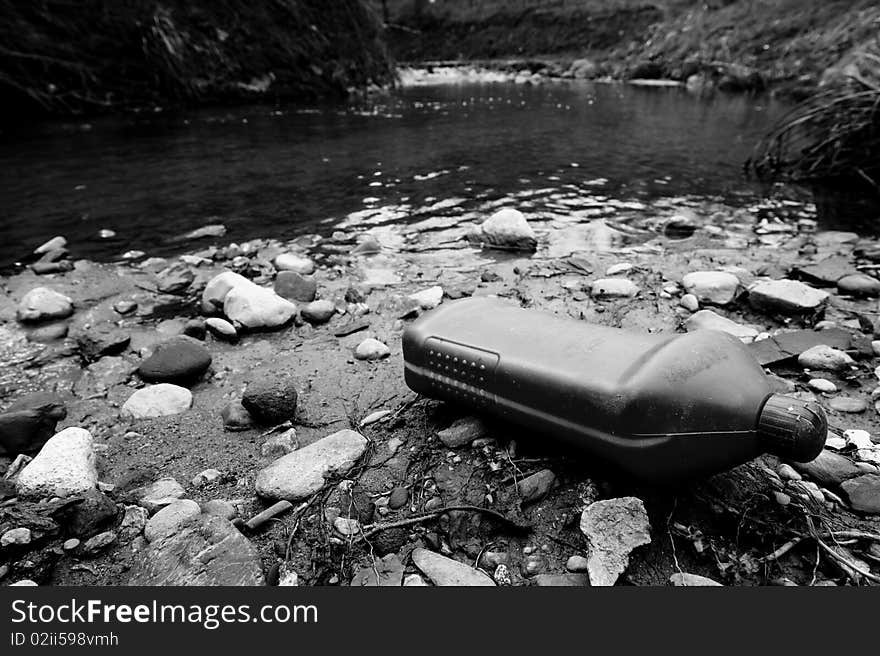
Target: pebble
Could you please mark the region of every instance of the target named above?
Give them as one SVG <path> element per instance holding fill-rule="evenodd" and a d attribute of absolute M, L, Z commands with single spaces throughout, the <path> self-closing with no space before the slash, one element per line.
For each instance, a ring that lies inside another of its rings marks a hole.
<path fill-rule="evenodd" d="M 388 499 L 388 507 L 394 510 L 400 509 L 408 503 L 409 497 L 409 492 L 407 488 L 403 486 L 397 486 L 392 491 Z"/>
<path fill-rule="evenodd" d="M 782 462 L 777 468 L 776 472 L 781 479 L 786 480 L 797 481 L 802 480 L 803 477 L 790 465 Z"/>
<path fill-rule="evenodd" d="M 716 305 L 725 305 L 732 302 L 737 297 L 740 285 L 739 279 L 733 273 L 718 271 L 698 271 L 686 274 L 682 279 L 682 285 L 687 293 L 692 294 L 701 303 L 710 303 Z"/>
<path fill-rule="evenodd" d="M 139 376 L 149 382 L 183 384 L 193 383 L 205 373 L 212 363 L 212 357 L 209 351 L 197 340 L 187 336 L 179 336 L 157 345 L 152 355 L 142 362 L 138 369 Z"/>
<path fill-rule="evenodd" d="M 418 303 L 419 307 L 424 310 L 429 310 L 435 308 L 441 304 L 445 290 L 440 286 L 433 286 L 429 288 L 416 293 L 411 294 L 408 298 Z"/>
<path fill-rule="evenodd" d="M 488 431 L 487 427 L 481 419 L 474 417 L 464 417 L 457 420 L 449 427 L 437 433 L 439 439 L 447 448 L 457 448 L 470 444 L 475 440 L 485 437 Z"/>
<path fill-rule="evenodd" d="M 70 316 L 74 313 L 73 301 L 68 297 L 46 287 L 36 287 L 25 294 L 19 303 L 16 316 L 20 322 L 37 322 L 55 319 L 62 319 Z"/>
<path fill-rule="evenodd" d="M 6 531 L 0 537 L 0 546 L 4 547 L 28 545 L 32 539 L 32 535 L 31 530 L 25 527 L 21 527 L 17 528 L 13 528 Z"/>
<path fill-rule="evenodd" d="M 798 362 L 804 369 L 811 370 L 842 371 L 847 369 L 855 364 L 853 359 L 845 352 L 826 345 L 819 344 L 801 353 L 798 357 Z"/>
<path fill-rule="evenodd" d="M 315 265 L 313 261 L 307 257 L 294 254 L 295 253 L 283 253 L 275 257 L 273 261 L 275 268 L 280 271 L 292 271 L 301 275 L 309 275 L 315 272 Z"/>
<path fill-rule="evenodd" d="M 372 413 L 368 415 L 359 423 L 359 427 L 365 427 L 370 425 L 379 421 L 385 417 L 391 414 L 391 410 L 381 410 Z"/>
<path fill-rule="evenodd" d="M 276 425 L 292 419 L 296 416 L 299 380 L 289 371 L 281 368 L 261 372 L 259 377 L 249 383 L 243 395 L 241 403 L 254 419 L 269 425 Z"/>
<path fill-rule="evenodd" d="M 76 538 L 71 538 L 67 540 L 62 544 L 62 549 L 69 552 L 77 549 L 81 545 L 81 541 Z"/>
<path fill-rule="evenodd" d="M 816 378 L 808 380 L 808 386 L 814 390 L 823 393 L 833 393 L 837 391 L 837 386 L 832 382 L 826 379 L 820 378 Z"/>
<path fill-rule="evenodd" d="M 254 425 L 253 419 L 247 409 L 242 405 L 240 400 L 232 400 L 221 411 L 220 415 L 226 430 L 231 431 L 241 431 L 249 429 Z"/>
<path fill-rule="evenodd" d="M 502 563 L 495 568 L 492 579 L 499 585 L 503 585 L 507 586 L 512 585 L 512 576 L 508 566 Z"/>
<path fill-rule="evenodd" d="M 291 428 L 283 432 L 270 436 L 261 446 L 261 456 L 269 458 L 278 458 L 293 452 L 297 447 L 296 429 Z"/>
<path fill-rule="evenodd" d="M 326 323 L 336 313 L 336 309 L 334 303 L 328 300 L 316 300 L 301 307 L 301 315 L 307 321 L 314 324 L 319 324 Z"/>
<path fill-rule="evenodd" d="M 234 505 L 228 501 L 220 499 L 214 499 L 201 504 L 201 508 L 203 513 L 223 518 L 230 521 L 234 519 L 238 513 Z"/>
<path fill-rule="evenodd" d="M 337 517 L 333 523 L 335 530 L 344 536 L 351 536 L 359 534 L 361 531 L 361 527 L 360 523 L 357 519 L 342 517 Z"/>
<path fill-rule="evenodd" d="M 629 554 L 636 548 L 651 542 L 649 520 L 643 502 L 635 497 L 623 497 L 594 502 L 585 508 L 580 518 L 580 529 L 589 542 L 588 570 L 591 586 L 612 586 L 629 565 Z"/>
<path fill-rule="evenodd" d="M 216 317 L 210 317 L 205 320 L 205 327 L 210 333 L 216 337 L 226 341 L 235 341 L 238 337 L 237 331 L 233 325 L 224 319 Z"/>
<path fill-rule="evenodd" d="M 694 294 L 688 293 L 683 295 L 679 301 L 679 305 L 684 308 L 693 313 L 699 311 L 699 302 L 697 297 Z"/>
<path fill-rule="evenodd" d="M 565 568 L 570 572 L 580 573 L 583 572 L 587 572 L 589 567 L 589 562 L 586 557 L 579 555 L 573 555 L 566 560 Z"/>
<path fill-rule="evenodd" d="M 353 430 L 342 430 L 310 444 L 278 459 L 258 473 L 255 484 L 257 493 L 264 497 L 277 500 L 284 499 L 293 502 L 307 497 L 321 489 L 327 476 L 345 474 L 362 455 L 367 445 L 367 439 Z"/>
<path fill-rule="evenodd" d="M 627 273 L 633 269 L 633 264 L 626 262 L 621 262 L 608 267 L 605 273 L 606 276 L 610 277 Z"/>
<path fill-rule="evenodd" d="M 799 281 L 782 279 L 776 280 L 759 281 L 749 287 L 749 303 L 757 310 L 790 314 L 800 314 L 815 311 L 823 305 L 829 297 L 828 293 L 811 287 Z"/>
<path fill-rule="evenodd" d="M 871 346 L 873 351 L 876 356 L 880 356 L 880 340 L 874 340 L 871 342 Z"/>
<path fill-rule="evenodd" d="M 184 412 L 192 406 L 192 394 L 187 388 L 168 383 L 160 383 L 135 391 L 122 406 L 122 411 L 135 419 L 150 418 L 175 415 Z"/>
<path fill-rule="evenodd" d="M 187 499 L 183 499 L 174 502 L 161 509 L 147 521 L 144 531 L 145 538 L 150 542 L 164 539 L 175 534 L 183 526 L 201 515 L 201 509 L 198 503 Z"/>
<path fill-rule="evenodd" d="M 122 522 L 119 527 L 119 533 L 122 538 L 130 540 L 136 537 L 142 533 L 146 525 L 149 514 L 147 508 L 134 505 L 126 505 L 124 509 Z M 179 494 L 183 494 L 182 487 Z"/>
<path fill-rule="evenodd" d="M 492 246 L 517 250 L 535 250 L 537 246 L 537 236 L 521 212 L 511 208 L 505 208 L 496 212 L 483 222 L 475 232 L 475 237 L 479 240 Z"/>
<path fill-rule="evenodd" d="M 791 501 L 791 497 L 789 495 L 779 491 L 775 491 L 773 494 L 776 501 L 780 506 L 785 506 L 789 505 Z"/>
<path fill-rule="evenodd" d="M 367 338 L 360 343 L 355 350 L 354 354 L 356 359 L 370 361 L 384 358 L 390 356 L 390 349 L 383 343 L 373 338 Z"/>
<path fill-rule="evenodd" d="M 755 328 L 741 324 L 719 315 L 713 311 L 708 309 L 704 309 L 696 312 L 689 317 L 685 322 L 685 327 L 688 332 L 692 332 L 698 330 L 714 330 L 724 332 L 732 335 L 744 342 L 752 342 L 759 334 Z"/>
<path fill-rule="evenodd" d="M 94 536 L 86 541 L 82 546 L 82 553 L 85 555 L 91 555 L 96 554 L 104 549 L 115 541 L 117 536 L 113 531 L 107 531 Z"/>
<path fill-rule="evenodd" d="M 848 458 L 824 448 L 817 458 L 808 463 L 799 463 L 795 462 L 791 464 L 797 471 L 824 485 L 829 485 L 833 486 L 842 484 L 846 480 L 861 475 L 863 471 Z"/>
<path fill-rule="evenodd" d="M 403 587 L 426 587 L 429 585 L 420 575 L 416 574 L 409 574 L 404 577 L 403 583 Z"/>
<path fill-rule="evenodd" d="M 317 283 L 313 278 L 307 277 L 294 271 L 279 271 L 274 282 L 274 292 L 283 298 L 293 301 L 308 303 L 314 301 L 317 295 Z"/>
<path fill-rule="evenodd" d="M 880 280 L 872 276 L 861 273 L 857 273 L 844 276 L 837 281 L 837 286 L 839 294 L 845 294 L 860 297 L 875 297 L 880 295 Z"/>
<path fill-rule="evenodd" d="M 543 469 L 525 478 L 517 483 L 517 490 L 522 503 L 532 503 L 538 501 L 547 495 L 556 481 L 556 477 L 553 471 L 549 469 Z"/>
<path fill-rule="evenodd" d="M 43 255 L 52 251 L 58 250 L 66 248 L 68 242 L 64 236 L 55 236 L 36 248 L 32 253 L 36 255 Z"/>
<path fill-rule="evenodd" d="M 16 482 L 16 491 L 19 496 L 29 498 L 59 497 L 64 498 L 82 493 L 95 488 L 98 480 L 92 436 L 87 430 L 76 427 L 69 427 L 56 434 L 43 447 L 34 459 L 20 472 Z"/>
<path fill-rule="evenodd" d="M 191 484 L 195 487 L 202 487 L 220 479 L 223 473 L 216 469 L 210 468 L 211 469 L 206 469 L 199 473 L 192 479 Z"/>
<path fill-rule="evenodd" d="M 594 281 L 591 285 L 591 295 L 595 298 L 599 299 L 612 298 L 630 298 L 636 296 L 639 292 L 638 286 L 633 282 L 626 278 L 606 278 Z"/>
<path fill-rule="evenodd" d="M 174 478 L 168 477 L 160 479 L 149 485 L 132 491 L 130 496 L 133 497 L 137 504 L 149 512 L 154 512 L 176 501 L 184 495 L 184 489 Z"/>

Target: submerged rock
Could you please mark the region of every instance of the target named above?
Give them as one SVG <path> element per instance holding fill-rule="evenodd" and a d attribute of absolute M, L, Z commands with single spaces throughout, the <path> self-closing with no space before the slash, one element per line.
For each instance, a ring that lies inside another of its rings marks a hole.
<path fill-rule="evenodd" d="M 721 271 L 699 271 L 686 274 L 682 279 L 682 285 L 687 293 L 693 294 L 700 303 L 709 303 L 717 305 L 727 305 L 736 299 L 741 283 L 735 274 Z"/>
<path fill-rule="evenodd" d="M 64 498 L 86 492 L 94 488 L 98 481 L 92 437 L 88 430 L 76 427 L 70 427 L 53 436 L 43 447 L 37 455 L 20 473 L 16 482 L 16 489 L 19 496 L 29 498 L 60 497 Z"/>
<path fill-rule="evenodd" d="M 477 229 L 475 237 L 491 246 L 508 249 L 534 251 L 537 247 L 537 237 L 522 213 L 515 209 L 502 209 L 495 213 Z"/>
<path fill-rule="evenodd" d="M 37 322 L 55 319 L 62 319 L 70 316 L 74 313 L 73 301 L 68 297 L 46 287 L 36 287 L 25 294 L 18 305 L 17 314 L 18 320 L 22 322 Z"/>
<path fill-rule="evenodd" d="M 588 569 L 591 586 L 612 586 L 628 566 L 630 553 L 637 547 L 650 543 L 650 527 L 649 520 L 642 501 L 632 496 L 593 502 L 581 513 L 580 528 L 589 543 Z"/>
<path fill-rule="evenodd" d="M 142 362 L 138 369 L 139 376 L 148 382 L 186 384 L 194 382 L 204 374 L 212 363 L 212 357 L 210 353 L 198 340 L 185 336 L 179 336 L 157 345 L 152 355 Z"/>
<path fill-rule="evenodd" d="M 495 582 L 487 575 L 481 571 L 462 563 L 423 548 L 416 548 L 412 553 L 412 561 L 436 586 L 483 586 L 487 587 L 495 586 Z"/>
<path fill-rule="evenodd" d="M 362 455 L 367 445 L 367 439 L 353 430 L 342 430 L 280 458 L 258 473 L 256 481 L 256 490 L 261 496 L 275 500 L 285 499 L 293 502 L 307 497 L 320 489 L 324 484 L 326 478 L 333 475 L 346 473 Z"/>
<path fill-rule="evenodd" d="M 136 419 L 168 416 L 183 413 L 192 406 L 192 393 L 187 389 L 170 383 L 160 383 L 135 391 L 122 406 L 122 411 Z"/>

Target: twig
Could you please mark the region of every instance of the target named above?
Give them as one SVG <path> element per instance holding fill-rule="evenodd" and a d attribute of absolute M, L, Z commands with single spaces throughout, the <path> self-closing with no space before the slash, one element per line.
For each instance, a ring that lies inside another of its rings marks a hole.
<path fill-rule="evenodd" d="M 447 512 L 454 511 L 469 511 L 480 512 L 491 516 L 520 531 L 532 530 L 530 525 L 522 525 L 500 513 L 494 510 L 477 506 L 467 505 L 457 505 L 455 506 L 449 506 L 411 518 L 380 524 L 375 524 L 365 527 L 363 534 L 363 538 L 368 538 L 375 534 L 385 530 L 413 525 L 436 518 Z"/>

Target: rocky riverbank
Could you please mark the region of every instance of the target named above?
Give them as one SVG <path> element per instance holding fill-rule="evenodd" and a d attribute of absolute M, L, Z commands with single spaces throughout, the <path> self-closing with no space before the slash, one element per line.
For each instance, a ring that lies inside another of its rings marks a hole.
<path fill-rule="evenodd" d="M 880 573 L 880 463 L 876 324 L 880 243 L 851 233 L 819 231 L 809 212 L 781 203 L 768 208 L 620 207 L 643 217 L 626 227 L 604 220 L 561 222 L 508 209 L 467 230 L 454 218 L 430 232 L 393 233 L 363 218 L 328 235 L 227 244 L 218 225 L 190 234 L 191 248 L 179 257 L 155 258 L 133 251 L 111 264 L 71 259 L 62 238 L 37 249 L 31 265 L 4 278 L 0 314 L 0 450 L 0 581 L 37 584 L 564 585 L 859 584 L 876 582 Z M 647 488 L 522 431 L 473 416 L 463 409 L 416 396 L 404 386 L 400 337 L 406 324 L 424 311 L 462 296 L 487 294 L 571 318 L 643 331 L 726 330 L 747 343 L 781 392 L 822 403 L 832 426 L 822 455 L 811 464 L 786 463 L 767 456 L 714 478 L 671 489 Z"/>

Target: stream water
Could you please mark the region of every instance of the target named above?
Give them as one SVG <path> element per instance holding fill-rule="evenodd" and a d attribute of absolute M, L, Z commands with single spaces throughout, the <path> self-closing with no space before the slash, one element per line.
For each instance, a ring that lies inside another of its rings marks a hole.
<path fill-rule="evenodd" d="M 56 233 L 66 236 L 74 256 L 108 261 L 133 248 L 160 256 L 193 247 L 175 237 L 207 223 L 224 223 L 228 229 L 224 242 L 260 237 L 290 238 L 309 232 L 327 233 L 340 229 L 447 231 L 483 218 L 502 204 L 518 207 L 532 219 L 559 227 L 581 225 L 605 218 L 621 223 L 686 206 L 698 212 L 766 203 L 771 194 L 798 201 L 798 190 L 765 189 L 745 179 L 741 166 L 756 141 L 786 108 L 767 99 L 720 95 L 701 99 L 677 88 L 663 89 L 572 82 L 536 85 L 467 83 L 403 88 L 372 103 L 349 107 L 238 107 L 98 120 L 90 123 L 53 123 L 0 136 L 0 263 L 13 262 Z M 772 203 L 768 207 L 810 214 L 811 204 Z M 112 230 L 116 236 L 101 239 L 100 230 Z M 571 239 L 574 232 L 562 230 L 560 238 Z"/>

